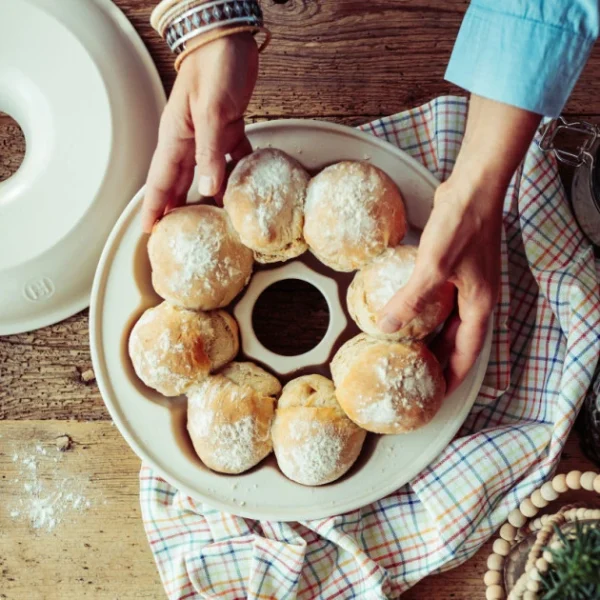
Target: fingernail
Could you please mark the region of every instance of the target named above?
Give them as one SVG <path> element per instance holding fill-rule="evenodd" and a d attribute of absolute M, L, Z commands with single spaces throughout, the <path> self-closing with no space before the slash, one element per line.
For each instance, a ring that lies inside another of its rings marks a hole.
<path fill-rule="evenodd" d="M 201 195 L 205 196 L 209 196 L 213 195 L 214 191 L 214 182 L 212 177 L 204 175 L 201 175 L 199 178 L 198 188 Z"/>
<path fill-rule="evenodd" d="M 383 333 L 393 333 L 397 331 L 402 328 L 402 322 L 393 316 L 394 315 L 386 315 L 379 321 L 378 326 Z"/>

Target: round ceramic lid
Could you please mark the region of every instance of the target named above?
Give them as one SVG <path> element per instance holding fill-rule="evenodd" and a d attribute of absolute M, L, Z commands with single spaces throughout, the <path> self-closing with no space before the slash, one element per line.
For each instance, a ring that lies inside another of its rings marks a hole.
<path fill-rule="evenodd" d="M 0 183 L 0 335 L 28 331 L 57 322 L 88 306 L 93 276 L 105 240 L 126 203 L 144 181 L 156 140 L 159 120 L 166 98 L 158 74 L 144 45 L 127 19 L 109 0 L 13 0 L 0 6 L 0 22 L 7 24 L 0 39 L 0 110 L 10 115 L 25 133 L 26 153 L 20 168 L 8 179 Z"/>

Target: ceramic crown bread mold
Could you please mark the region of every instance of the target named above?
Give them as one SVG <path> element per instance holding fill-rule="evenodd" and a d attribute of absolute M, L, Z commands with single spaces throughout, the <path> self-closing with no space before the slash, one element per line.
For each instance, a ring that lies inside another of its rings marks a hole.
<path fill-rule="evenodd" d="M 161 301 L 148 295 L 149 270 L 144 238 L 140 239 L 140 210 L 143 189 L 126 210 L 112 232 L 100 262 L 94 286 L 90 325 L 93 361 L 101 392 L 115 422 L 133 449 L 159 473 L 180 490 L 217 508 L 246 517 L 285 520 L 300 520 L 326 517 L 351 510 L 383 497 L 412 479 L 444 448 L 460 427 L 476 397 L 485 373 L 491 341 L 491 328 L 477 364 L 460 388 L 446 397 L 439 412 L 427 426 L 415 434 L 379 437 L 375 446 L 366 447 L 352 476 L 318 488 L 308 488 L 290 481 L 274 467 L 273 458 L 268 458 L 263 466 L 231 479 L 205 468 L 181 441 L 179 433 L 185 426 L 181 404 L 167 402 L 159 395 L 141 387 L 124 354 L 115 352 L 113 348 L 122 347 L 133 318 L 138 317 L 141 309 Z M 436 181 L 426 170 L 407 155 L 385 142 L 349 128 L 327 123 L 291 120 L 256 124 L 248 128 L 248 136 L 254 148 L 271 146 L 285 151 L 313 172 L 335 161 L 370 159 L 374 165 L 388 173 L 401 189 L 407 207 L 407 220 L 418 229 L 422 228 L 430 212 Z M 402 243 L 416 244 L 419 237 L 413 229 Z M 248 334 L 247 325 L 242 325 L 241 340 Z"/>

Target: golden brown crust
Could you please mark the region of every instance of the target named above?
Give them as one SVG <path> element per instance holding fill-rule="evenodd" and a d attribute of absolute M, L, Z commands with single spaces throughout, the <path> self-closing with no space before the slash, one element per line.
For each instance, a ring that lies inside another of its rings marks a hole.
<path fill-rule="evenodd" d="M 405 209 L 401 195 L 396 185 L 384 172 L 367 162 L 344 161 L 328 167 L 311 180 L 307 192 L 305 207 L 304 237 L 314 255 L 323 263 L 338 271 L 352 271 L 363 267 L 389 247 L 397 245 L 404 236 L 406 229 Z"/>
<path fill-rule="evenodd" d="M 361 334 L 348 342 L 337 352 L 331 364 L 331 369 L 336 388 L 336 397 L 349 418 L 365 429 L 376 433 L 391 434 L 405 433 L 423 427 L 437 414 L 445 394 L 446 387 L 441 367 L 435 357 L 422 342 L 407 343 L 383 341 Z"/>
<path fill-rule="evenodd" d="M 284 261 L 302 254 L 307 248 L 302 233 L 304 218 L 303 213 L 306 190 L 310 177 L 301 164 L 280 150 L 267 148 L 258 150 L 241 160 L 234 169 L 229 179 L 224 197 L 224 206 L 242 242 L 254 251 L 255 258 L 258 262 L 265 263 Z"/>
<path fill-rule="evenodd" d="M 272 446 L 270 430 L 275 408 L 275 398 L 261 393 L 249 384 L 236 382 L 223 374 L 218 374 L 209 377 L 188 390 L 188 431 L 196 452 L 205 465 L 217 472 L 232 474 L 242 473 L 256 465 L 271 452 Z M 234 368 L 227 371 L 231 375 L 238 374 Z M 270 381 L 270 388 L 275 388 L 274 384 Z"/>
<path fill-rule="evenodd" d="M 352 422 L 342 411 L 336 399 L 333 383 L 326 378 L 318 375 L 308 375 L 293 380 L 284 387 L 278 406 L 272 429 L 273 445 L 280 469 L 290 479 L 304 485 L 321 485 L 334 481 L 347 472 L 357 459 L 367 433 Z"/>
<path fill-rule="evenodd" d="M 223 307 L 230 303 L 249 281 L 253 266 L 252 252 L 242 244 L 225 211 L 217 207 L 205 205 L 192 205 L 179 208 L 170 212 L 155 225 L 148 242 L 148 250 L 152 271 L 153 287 L 159 295 L 175 305 L 198 310 L 210 310 Z"/>
<path fill-rule="evenodd" d="M 193 383 L 208 376 L 211 371 L 230 361 L 237 353 L 239 345 L 237 327 L 234 319 L 224 311 L 198 312 L 172 306 L 166 301 L 145 311 L 132 329 L 129 339 L 129 354 L 136 374 L 145 384 L 166 396 L 176 396 L 182 394 Z M 217 335 L 224 322 L 229 325 L 226 335 Z"/>
<path fill-rule="evenodd" d="M 387 250 L 368 265 L 357 272 L 347 292 L 347 304 L 350 315 L 363 332 L 377 338 L 391 340 L 422 339 L 431 333 L 446 320 L 452 311 L 455 301 L 455 286 L 448 282 L 441 286 L 420 314 L 395 333 L 385 334 L 377 327 L 381 312 L 388 302 L 407 282 L 414 269 L 418 248 L 414 246 L 402 245 Z"/>

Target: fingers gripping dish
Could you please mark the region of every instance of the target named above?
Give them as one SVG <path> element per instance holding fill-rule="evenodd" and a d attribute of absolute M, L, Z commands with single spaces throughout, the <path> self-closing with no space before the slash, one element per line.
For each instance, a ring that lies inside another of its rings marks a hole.
<path fill-rule="evenodd" d="M 146 385 L 166 396 L 179 396 L 196 380 L 206 377 L 210 372 L 223 366 L 234 358 L 239 348 L 238 326 L 234 318 L 224 311 L 198 312 L 176 307 L 164 302 L 157 306 L 146 310 L 134 326 L 129 337 L 129 354 L 136 374 Z"/>
<path fill-rule="evenodd" d="M 275 408 L 275 397 L 281 392 L 281 386 L 276 378 L 252 363 L 231 363 L 217 374 L 208 377 L 188 390 L 188 432 L 196 452 L 205 465 L 218 473 L 239 474 L 253 467 L 266 457 L 272 450 L 270 430 Z"/>
<path fill-rule="evenodd" d="M 173 304 L 192 309 L 207 310 L 223 307 L 230 303 L 249 281 L 253 266 L 252 252 L 242 244 L 225 211 L 217 207 L 206 205 L 193 205 L 176 209 L 170 212 L 157 223 L 147 244 L 152 271 L 153 287 L 159 295 Z"/>
<path fill-rule="evenodd" d="M 361 268 L 383 252 L 388 247 L 396 246 L 405 235 L 406 225 L 404 204 L 398 188 L 386 174 L 369 163 L 352 161 L 343 161 L 327 167 L 312 179 L 308 187 L 305 208 L 304 237 L 313 254 L 323 263 L 338 271 L 351 271 Z"/>
<path fill-rule="evenodd" d="M 441 367 L 435 357 L 422 342 L 403 343 L 378 340 L 361 333 L 344 344 L 336 354 L 331 364 L 331 369 L 338 401 L 350 419 L 368 431 L 384 434 L 406 433 L 424 426 L 433 418 L 439 409 L 445 393 L 445 382 Z"/>
<path fill-rule="evenodd" d="M 272 430 L 273 444 L 279 467 L 289 479 L 305 485 L 321 485 L 334 481 L 347 472 L 357 459 L 366 435 L 365 431 L 353 423 L 344 413 L 336 399 L 333 383 L 328 379 L 319 375 L 306 375 L 293 380 L 284 387 L 278 406 Z"/>
<path fill-rule="evenodd" d="M 377 326 L 381 311 L 398 291 L 406 285 L 414 269 L 418 250 L 416 246 L 404 245 L 388 249 L 372 262 L 358 271 L 348 289 L 347 304 L 350 315 L 363 332 L 378 338 L 391 340 L 410 339 L 422 339 L 432 332 L 447 319 L 454 306 L 455 287 L 448 281 L 440 287 L 419 315 L 406 324 L 403 328 L 391 334 L 384 334 Z"/>
<path fill-rule="evenodd" d="M 255 258 L 258 262 L 267 263 L 291 259 L 306 251 L 307 246 L 303 238 L 304 206 L 306 191 L 310 177 L 301 165 L 282 151 L 274 149 L 262 149 L 256 151 L 239 162 L 231 174 L 224 197 L 224 206 L 243 244 L 253 250 Z"/>

